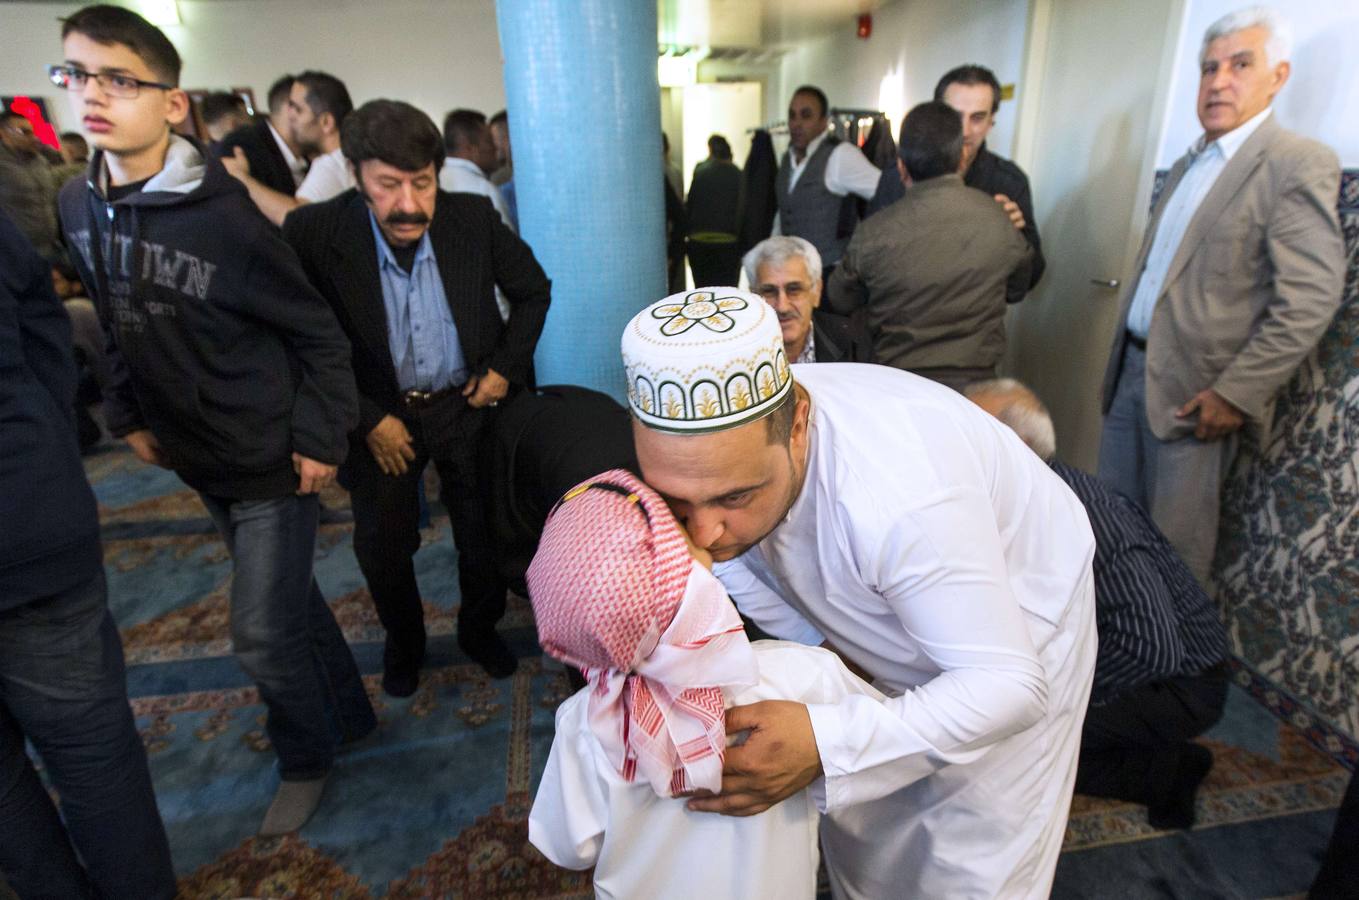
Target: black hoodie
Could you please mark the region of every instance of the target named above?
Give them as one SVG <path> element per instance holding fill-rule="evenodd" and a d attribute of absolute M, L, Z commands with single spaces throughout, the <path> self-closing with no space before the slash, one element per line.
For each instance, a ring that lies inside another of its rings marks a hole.
<path fill-rule="evenodd" d="M 72 257 L 100 313 L 108 338 L 109 383 L 104 394 L 109 428 L 117 437 L 147 427 L 155 435 L 170 465 L 188 485 L 207 494 L 232 499 L 260 499 L 284 495 L 297 489 L 292 452 L 329 464 L 342 463 L 348 446 L 346 436 L 357 421 L 357 399 L 347 340 L 326 301 L 310 286 L 293 251 L 251 202 L 243 186 L 190 140 L 173 135 L 165 166 L 136 193 L 108 203 L 102 152 L 94 154 L 86 180 L 73 180 L 61 191 L 59 206 Z"/>
<path fill-rule="evenodd" d="M 0 611 L 59 594 L 97 575 L 102 560 L 95 500 L 86 480 L 78 450 L 73 412 L 77 381 L 69 319 L 52 289 L 51 268 L 5 214 L 0 211 Z"/>

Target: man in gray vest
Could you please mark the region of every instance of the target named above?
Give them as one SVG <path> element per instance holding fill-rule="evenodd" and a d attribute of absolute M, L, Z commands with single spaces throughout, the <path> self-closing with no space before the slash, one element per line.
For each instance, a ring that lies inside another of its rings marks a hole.
<path fill-rule="evenodd" d="M 859 218 L 857 206 L 851 194 L 871 201 L 881 173 L 854 144 L 840 140 L 828 132 L 828 99 L 819 88 L 805 84 L 796 90 L 790 102 L 788 121 L 790 145 L 782 160 L 776 180 L 778 211 L 773 233 L 805 238 L 816 248 L 822 259 L 824 273 L 827 279 L 842 256 Z"/>

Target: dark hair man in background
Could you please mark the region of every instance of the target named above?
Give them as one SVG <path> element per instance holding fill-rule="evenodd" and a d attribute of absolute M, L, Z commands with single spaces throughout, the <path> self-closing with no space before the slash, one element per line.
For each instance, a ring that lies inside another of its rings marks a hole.
<path fill-rule="evenodd" d="M 715 286 L 735 286 L 739 277 L 741 257 L 738 242 L 742 201 L 742 171 L 733 163 L 731 146 L 723 136 L 714 134 L 708 140 L 709 157 L 695 166 L 686 203 L 688 234 L 687 251 L 696 287 Z"/>
<path fill-rule="evenodd" d="M 247 162 L 252 177 L 271 190 L 290 197 L 294 195 L 306 172 L 307 164 L 299 149 L 292 141 L 288 119 L 287 104 L 295 77 L 289 74 L 281 77 L 271 86 L 268 96 L 269 114 L 233 131 L 222 140 L 217 155 L 221 157 L 235 157 L 235 148 L 240 148 Z"/>
<path fill-rule="evenodd" d="M 496 167 L 496 146 L 484 114 L 471 109 L 456 109 L 447 114 L 444 122 L 443 137 L 446 156 L 439 175 L 439 187 L 445 191 L 479 194 L 488 198 L 507 225 L 514 228 L 508 209 L 499 190 L 488 176 Z"/>
<path fill-rule="evenodd" d="M 207 130 L 210 143 L 216 144 L 238 128 L 247 125 L 252 121 L 243 98 L 227 92 L 215 92 L 204 97 L 199 106 L 200 115 Z"/>
<path fill-rule="evenodd" d="M 902 123 L 898 169 L 907 192 L 901 201 L 861 224 L 827 287 L 826 303 L 834 311 L 846 315 L 863 306 L 876 362 L 915 372 L 958 390 L 971 380 L 992 377 L 1005 348 L 1004 316 L 1007 302 L 1022 299 L 1029 283 L 1030 248 L 995 201 L 965 185 L 959 173 L 963 151 L 963 128 L 957 113 L 941 101 L 930 101 L 913 108 Z"/>
<path fill-rule="evenodd" d="M 345 162 L 340 146 L 340 132 L 343 121 L 354 108 L 344 82 L 324 72 L 308 70 L 297 75 L 292 82 L 286 108 L 287 120 L 293 143 L 304 156 L 311 160 L 307 174 L 292 196 L 269 188 L 253 176 L 243 152 L 238 151 L 222 160 L 228 171 L 246 186 L 252 199 L 265 215 L 278 226 L 293 209 L 306 203 L 324 201 L 354 186 L 350 168 Z"/>
<path fill-rule="evenodd" d="M 881 174 L 854 143 L 840 140 L 829 131 L 829 109 L 827 95 L 817 87 L 805 85 L 796 90 L 791 98 L 788 113 L 789 146 L 782 159 L 776 179 L 776 193 L 779 210 L 772 233 L 804 237 L 816 247 L 828 276 L 838 264 L 859 219 L 857 202 L 851 194 L 868 201 L 872 198 Z"/>
<path fill-rule="evenodd" d="M 1001 85 L 992 71 L 984 66 L 970 64 L 956 67 L 945 74 L 936 85 L 933 99 L 945 103 L 958 112 L 963 122 L 963 175 L 965 184 L 992 196 L 1000 203 L 1033 250 L 1028 289 L 1036 285 L 1046 267 L 1035 219 L 1029 183 L 1026 175 L 1016 164 L 993 153 L 986 146 L 986 138 L 994 125 L 1001 100 Z M 904 187 L 896 176 L 885 169 L 869 208 L 869 216 L 904 196 Z"/>

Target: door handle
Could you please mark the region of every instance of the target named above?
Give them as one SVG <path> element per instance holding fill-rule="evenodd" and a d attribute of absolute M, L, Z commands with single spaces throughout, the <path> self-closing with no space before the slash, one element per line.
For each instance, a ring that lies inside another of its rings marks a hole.
<path fill-rule="evenodd" d="M 1094 285 L 1113 289 L 1119 287 L 1120 283 L 1119 279 L 1097 279 L 1093 278 L 1089 281 Z"/>

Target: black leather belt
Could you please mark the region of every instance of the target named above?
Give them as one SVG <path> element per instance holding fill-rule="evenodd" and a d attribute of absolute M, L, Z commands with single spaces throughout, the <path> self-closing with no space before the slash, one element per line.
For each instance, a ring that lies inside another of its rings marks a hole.
<path fill-rule="evenodd" d="M 406 409 L 411 410 L 420 409 L 434 404 L 462 390 L 462 386 L 452 386 L 441 390 L 431 391 L 411 390 L 403 393 L 401 399 Z"/>
<path fill-rule="evenodd" d="M 1141 338 L 1129 331 L 1125 335 L 1126 341 L 1140 351 L 1145 352 L 1147 348 L 1147 342 L 1145 338 Z"/>

